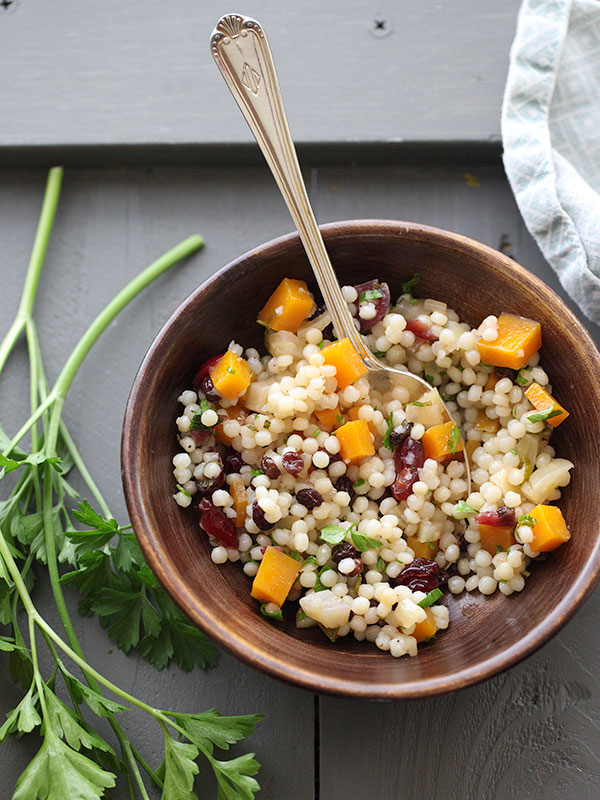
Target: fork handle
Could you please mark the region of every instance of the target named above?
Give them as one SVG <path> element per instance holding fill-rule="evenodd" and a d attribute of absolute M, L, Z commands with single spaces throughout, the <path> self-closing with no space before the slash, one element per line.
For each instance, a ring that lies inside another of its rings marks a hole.
<path fill-rule="evenodd" d="M 211 51 L 221 73 L 258 143 L 279 187 L 302 241 L 338 337 L 349 337 L 366 364 L 373 358 L 364 345 L 343 297 L 309 201 L 286 117 L 275 67 L 266 36 L 260 24 L 254 19 L 236 14 L 227 14 L 219 20 L 210 38 Z"/>

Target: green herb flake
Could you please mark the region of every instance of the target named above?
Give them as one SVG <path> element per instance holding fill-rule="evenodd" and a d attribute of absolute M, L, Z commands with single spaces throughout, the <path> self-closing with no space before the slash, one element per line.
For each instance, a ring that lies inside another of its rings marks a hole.
<path fill-rule="evenodd" d="M 325 341 L 323 338 L 318 344 L 319 349 L 322 349 L 325 345 Z"/>
<path fill-rule="evenodd" d="M 512 448 L 508 451 L 511 453 L 518 456 L 518 453 L 516 449 L 514 448 Z"/>
<path fill-rule="evenodd" d="M 257 476 L 265 474 L 262 470 L 258 469 L 254 469 L 256 470 L 252 470 L 251 473 L 252 477 L 257 477 Z"/>
<path fill-rule="evenodd" d="M 295 560 L 300 561 L 302 560 L 302 556 L 297 551 L 293 550 L 289 550 L 286 554 Z"/>
<path fill-rule="evenodd" d="M 466 501 L 460 500 L 456 505 L 453 514 L 453 518 L 458 519 L 457 515 L 471 515 L 477 513 L 476 509 L 472 508 Z"/>
<path fill-rule="evenodd" d="M 417 305 L 419 301 L 417 299 L 413 298 L 412 297 L 409 301 L 410 304 L 413 305 Z"/>
<path fill-rule="evenodd" d="M 263 603 L 260 607 L 260 611 L 262 615 L 271 620 L 283 621 L 283 617 L 282 612 L 280 608 L 275 611 L 267 611 L 266 609 L 267 603 Z"/>
<path fill-rule="evenodd" d="M 421 273 L 414 273 L 412 277 L 407 281 L 401 283 L 402 293 L 405 295 L 413 295 L 413 289 L 417 286 L 421 279 Z"/>
<path fill-rule="evenodd" d="M 339 415 L 336 415 L 336 419 L 339 425 L 341 426 L 345 424 L 345 420 L 343 416 Z"/>
<path fill-rule="evenodd" d="M 529 515 L 523 515 L 518 519 L 517 526 L 522 526 L 520 525 L 532 527 L 536 525 L 536 520 L 533 516 Z"/>
<path fill-rule="evenodd" d="M 354 482 L 353 484 L 353 488 L 359 488 L 365 484 L 365 480 L 361 478 Z"/>
<path fill-rule="evenodd" d="M 496 553 L 500 553 L 505 551 L 504 550 L 501 546 L 497 544 L 496 547 Z"/>
<path fill-rule="evenodd" d="M 382 358 L 385 357 L 386 353 L 387 352 L 381 351 L 376 351 L 372 354 L 376 357 L 378 358 Z"/>
<path fill-rule="evenodd" d="M 494 368 L 492 367 L 494 366 L 480 362 L 479 366 L 486 370 L 490 370 Z M 461 366 L 461 370 L 463 369 Z"/>
<path fill-rule="evenodd" d="M 434 376 L 424 373 L 424 379 L 433 386 L 434 386 Z"/>
<path fill-rule="evenodd" d="M 382 546 L 382 542 L 371 538 L 356 531 L 351 533 L 351 538 L 354 545 L 359 551 L 364 552 L 370 549 L 378 548 Z"/>
<path fill-rule="evenodd" d="M 434 604 L 442 596 L 442 592 L 438 587 L 427 594 L 418 604 L 422 608 L 427 608 Z"/>
<path fill-rule="evenodd" d="M 563 414 L 563 411 L 554 407 L 549 407 L 537 413 L 532 414 L 528 415 L 529 422 L 534 423 L 547 420 Z"/>
<path fill-rule="evenodd" d="M 387 449 L 392 451 L 393 447 L 390 442 L 390 435 L 392 431 L 394 426 L 393 417 L 393 410 L 389 414 L 387 421 L 387 427 L 386 432 L 383 439 L 383 444 Z"/>
<path fill-rule="evenodd" d="M 378 557 L 376 564 L 376 568 L 379 572 L 383 572 L 384 571 L 385 565 L 384 561 L 382 557 Z"/>
<path fill-rule="evenodd" d="M 212 426 L 206 426 L 201 422 L 201 418 L 204 412 L 208 410 L 212 410 L 216 411 L 216 406 L 208 401 L 206 398 L 202 398 L 199 402 L 199 409 L 195 412 L 190 425 L 190 430 L 197 430 L 201 431 L 212 430 Z"/>
<path fill-rule="evenodd" d="M 265 429 L 269 429 L 271 426 L 271 420 L 267 419 L 264 420 L 263 427 Z"/>
<path fill-rule="evenodd" d="M 227 373 L 230 374 L 235 374 L 236 372 L 236 370 L 230 367 L 227 367 Z"/>
<path fill-rule="evenodd" d="M 316 582 L 314 588 L 314 592 L 318 592 L 327 590 L 327 587 L 324 586 L 321 581 L 321 575 L 326 571 L 327 571 L 331 568 L 325 565 L 320 568 L 317 574 Z"/>
<path fill-rule="evenodd" d="M 406 403 L 406 406 L 410 406 L 423 407 L 432 406 L 432 401 L 428 401 L 424 402 L 420 401 L 412 401 L 408 403 Z"/>
<path fill-rule="evenodd" d="M 177 483 L 176 488 L 183 494 L 188 497 L 192 497 L 191 496 L 190 492 L 185 489 L 181 484 Z"/>
<path fill-rule="evenodd" d="M 373 289 L 371 290 L 367 290 L 361 293 L 359 297 L 359 303 L 370 302 L 383 298 L 384 294 L 379 290 Z"/>
<path fill-rule="evenodd" d="M 347 530 L 339 526 L 333 525 L 329 525 L 320 530 L 320 538 L 327 543 L 334 545 L 341 543 L 346 538 Z"/>
<path fill-rule="evenodd" d="M 499 583 L 502 584 L 506 584 L 507 582 L 507 580 L 505 579 L 500 579 Z"/>
<path fill-rule="evenodd" d="M 436 545 L 435 542 L 431 541 L 427 541 L 427 544 L 430 549 L 430 550 L 434 551 L 436 549 Z"/>
<path fill-rule="evenodd" d="M 299 610 L 297 614 L 296 621 L 298 623 L 302 622 L 307 619 L 307 615 L 304 611 L 300 610 Z"/>
<path fill-rule="evenodd" d="M 526 373 L 530 373 L 530 370 L 526 369 L 521 369 L 518 373 L 515 379 L 516 383 L 520 386 L 526 386 L 531 380 L 531 375 L 527 376 Z"/>
<path fill-rule="evenodd" d="M 320 429 L 317 429 L 313 432 L 312 436 L 316 439 L 321 432 L 321 430 Z"/>
<path fill-rule="evenodd" d="M 303 568 L 309 565 L 317 565 L 317 560 L 315 556 L 308 556 L 303 562 L 302 568 Z"/>
<path fill-rule="evenodd" d="M 461 434 L 458 426 L 454 425 L 450 432 L 449 437 L 447 440 L 447 446 L 450 453 L 454 454 L 458 445 L 461 440 Z"/>

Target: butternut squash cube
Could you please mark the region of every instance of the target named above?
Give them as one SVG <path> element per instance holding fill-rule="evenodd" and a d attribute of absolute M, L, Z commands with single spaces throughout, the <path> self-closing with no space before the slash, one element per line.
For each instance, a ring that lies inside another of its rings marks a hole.
<path fill-rule="evenodd" d="M 424 621 L 415 624 L 415 629 L 412 635 L 416 640 L 418 644 L 425 641 L 435 635 L 437 629 L 434 615 L 430 608 L 426 608 L 426 618 Z"/>
<path fill-rule="evenodd" d="M 373 441 L 373 437 L 369 429 L 368 423 L 364 420 L 350 421 L 336 430 L 334 434 L 338 439 L 340 443 L 340 453 L 343 460 L 347 463 L 355 463 L 375 454 L 375 450 Z"/>
<path fill-rule="evenodd" d="M 525 366 L 533 354 L 540 349 L 542 342 L 540 324 L 534 320 L 503 312 L 498 318 L 498 335 L 496 340 L 487 342 L 482 339 L 478 342 L 478 348 L 482 362 L 492 366 L 505 367 L 518 370 Z"/>
<path fill-rule="evenodd" d="M 533 528 L 533 540 L 530 544 L 531 549 L 538 552 L 548 552 L 557 548 L 570 539 L 571 535 L 568 529 L 561 510 L 557 506 L 543 505 L 539 504 L 529 514 L 537 521 Z"/>
<path fill-rule="evenodd" d="M 339 424 L 338 416 L 341 416 L 341 412 L 338 405 L 335 409 L 317 409 L 314 413 L 320 424 L 326 427 L 333 427 Z"/>
<path fill-rule="evenodd" d="M 339 388 L 343 389 L 350 385 L 369 371 L 368 370 L 361 358 L 354 348 L 349 338 L 336 341 L 322 349 L 321 353 L 325 359 L 325 363 L 336 367 L 336 378 Z"/>
<path fill-rule="evenodd" d="M 481 524 L 479 525 L 480 539 L 481 547 L 493 556 L 495 556 L 499 548 L 505 551 L 516 542 L 513 532 L 513 526 L 496 526 Z"/>
<path fill-rule="evenodd" d="M 303 322 L 310 316 L 314 305 L 313 297 L 308 290 L 307 284 L 303 281 L 289 278 L 284 278 L 258 315 L 258 321 L 272 330 L 277 331 L 285 330 L 295 333 Z"/>
<path fill-rule="evenodd" d="M 262 602 L 271 602 L 281 607 L 286 599 L 293 585 L 303 563 L 291 557 L 275 547 L 267 547 L 252 585 L 251 596 Z"/>
<path fill-rule="evenodd" d="M 553 427 L 557 427 L 569 416 L 569 412 L 561 405 L 541 386 L 534 381 L 525 391 L 525 395 L 539 413 L 550 409 L 552 412 L 559 411 L 560 413 L 550 417 L 546 421 Z"/>
<path fill-rule="evenodd" d="M 237 355 L 232 351 L 228 350 L 210 371 L 210 376 L 214 385 L 216 390 L 224 397 L 228 399 L 234 399 L 244 393 L 250 384 L 251 378 L 251 372 L 248 364 L 244 359 Z"/>
<path fill-rule="evenodd" d="M 233 508 L 235 509 L 236 513 L 235 523 L 238 528 L 243 526 L 246 518 L 246 510 L 248 502 L 246 489 L 242 479 L 233 480 L 229 488 L 230 493 L 233 498 Z"/>
<path fill-rule="evenodd" d="M 424 558 L 432 560 L 436 554 L 439 548 L 439 541 L 426 542 L 422 542 L 416 537 L 410 536 L 406 538 L 408 546 L 414 551 L 415 558 Z"/>
<path fill-rule="evenodd" d="M 424 450 L 425 459 L 431 458 L 441 462 L 456 455 L 464 450 L 464 445 L 458 428 L 453 421 L 434 426 L 425 431 L 421 440 Z"/>
<path fill-rule="evenodd" d="M 500 427 L 500 423 L 498 419 L 490 419 L 486 414 L 484 409 L 478 409 L 477 418 L 474 427 L 478 430 L 494 434 L 497 433 Z"/>

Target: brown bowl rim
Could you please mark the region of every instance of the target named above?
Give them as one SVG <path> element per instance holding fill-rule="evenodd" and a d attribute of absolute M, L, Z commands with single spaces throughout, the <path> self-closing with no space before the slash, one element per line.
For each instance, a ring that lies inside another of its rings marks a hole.
<path fill-rule="evenodd" d="M 339 677 L 335 679 L 325 678 L 295 667 L 285 659 L 257 647 L 251 648 L 237 640 L 236 633 L 214 624 L 214 619 L 206 614 L 198 597 L 176 578 L 173 564 L 145 519 L 139 479 L 135 466 L 137 427 L 131 423 L 135 416 L 133 410 L 141 400 L 141 385 L 156 350 L 184 310 L 206 291 L 211 283 L 248 260 L 257 258 L 272 249 L 298 240 L 298 233 L 292 232 L 270 240 L 242 254 L 215 272 L 186 297 L 173 312 L 158 332 L 147 351 L 135 377 L 125 409 L 121 447 L 121 465 L 126 504 L 136 536 L 148 563 L 172 599 L 187 616 L 216 643 L 243 662 L 271 676 L 310 691 L 347 697 L 370 699 L 415 699 L 443 694 L 479 683 L 518 663 L 536 651 L 562 628 L 588 597 L 600 579 L 600 536 L 596 541 L 584 568 L 570 589 L 544 620 L 511 647 L 471 667 L 441 678 L 416 680 L 408 684 L 385 683 L 365 684 Z M 402 233 L 419 232 L 462 245 L 493 258 L 498 267 L 517 274 L 535 286 L 540 293 L 559 305 L 571 324 L 577 328 L 600 372 L 600 353 L 584 326 L 555 291 L 517 262 L 491 247 L 464 235 L 420 223 L 379 219 L 358 219 L 332 222 L 319 226 L 326 236 L 372 234 L 375 228 Z"/>

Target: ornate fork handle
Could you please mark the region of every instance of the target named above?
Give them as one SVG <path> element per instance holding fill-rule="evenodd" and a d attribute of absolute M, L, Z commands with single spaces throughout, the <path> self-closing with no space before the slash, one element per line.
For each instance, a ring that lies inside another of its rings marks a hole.
<path fill-rule="evenodd" d="M 215 61 L 257 141 L 275 177 L 306 250 L 338 337 L 349 337 L 367 365 L 377 369 L 377 361 L 364 346 L 343 298 L 320 232 L 309 202 L 287 121 L 272 55 L 263 29 L 256 20 L 236 14 L 228 14 L 220 19 L 211 35 L 210 44 Z"/>

